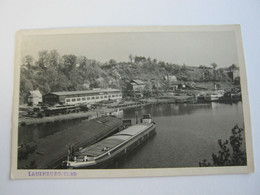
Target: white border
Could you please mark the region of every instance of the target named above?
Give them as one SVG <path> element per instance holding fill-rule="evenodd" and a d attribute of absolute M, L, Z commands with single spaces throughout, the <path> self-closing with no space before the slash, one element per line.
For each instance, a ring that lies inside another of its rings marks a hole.
<path fill-rule="evenodd" d="M 18 31 L 16 35 L 16 45 L 14 83 L 12 130 L 12 152 L 11 156 L 12 160 L 11 167 L 11 179 L 32 179 L 37 178 L 41 179 L 50 178 L 88 178 L 121 177 L 143 177 L 166 176 L 189 175 L 221 174 L 248 173 L 254 172 L 254 166 L 253 153 L 252 140 L 251 125 L 248 93 L 246 71 L 245 61 L 241 35 L 241 30 L 239 25 L 213 25 L 209 26 L 168 26 L 160 27 L 156 26 L 150 27 L 126 27 L 92 28 L 64 29 L 34 30 Z M 139 169 L 117 169 L 109 170 L 105 169 L 101 170 L 73 170 L 73 172 L 77 174 L 71 174 L 74 176 L 63 176 L 66 174 L 70 175 L 72 170 L 17 170 L 17 150 L 18 128 L 18 117 L 19 95 L 19 83 L 21 51 L 21 44 L 24 36 L 36 35 L 71 34 L 96 33 L 109 33 L 132 32 L 203 32 L 207 31 L 231 31 L 235 32 L 237 46 L 238 58 L 240 69 L 241 83 L 243 102 L 244 119 L 245 125 L 247 160 L 247 166 L 239 167 L 210 167 L 188 168 L 173 168 Z M 40 172 L 44 174 L 44 176 L 32 176 L 40 173 Z M 50 176 L 46 176 L 48 172 Z"/>

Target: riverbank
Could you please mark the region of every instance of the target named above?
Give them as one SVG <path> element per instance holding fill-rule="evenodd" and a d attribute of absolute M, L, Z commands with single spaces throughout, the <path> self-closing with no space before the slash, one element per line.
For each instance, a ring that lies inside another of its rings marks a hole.
<path fill-rule="evenodd" d="M 96 108 L 86 112 L 72 113 L 53 116 L 45 117 L 38 117 L 26 115 L 19 117 L 19 125 L 34 125 L 47 123 L 51 123 L 61 121 L 66 121 L 76 119 L 93 119 L 102 116 L 106 115 L 115 116 L 122 119 L 122 110 L 145 106 L 149 105 L 160 104 L 182 104 L 186 103 L 190 104 L 201 103 L 209 103 L 212 101 L 209 99 L 202 99 L 198 98 L 199 91 L 193 91 L 178 93 L 168 93 L 163 95 L 156 98 L 151 98 L 135 100 L 120 102 L 116 102 L 108 104 L 102 104 L 96 105 Z M 233 101 L 229 98 L 226 97 L 219 100 L 219 102 L 224 103 L 229 103 Z M 240 100 L 235 99 L 236 102 Z M 216 101 L 218 100 L 213 100 Z"/>
<path fill-rule="evenodd" d="M 121 118 L 123 117 L 119 115 L 123 113 L 121 113 L 116 110 L 117 109 L 111 109 L 106 108 L 102 109 L 99 109 L 91 110 L 87 112 L 72 113 L 59 115 L 46 117 L 34 117 L 26 115 L 23 115 L 25 116 L 19 118 L 19 125 L 25 126 L 28 125 L 35 125 L 47 123 L 51 123 L 65 121 L 76 119 L 94 119 L 98 117 L 106 115 L 115 116 L 119 118 Z"/>

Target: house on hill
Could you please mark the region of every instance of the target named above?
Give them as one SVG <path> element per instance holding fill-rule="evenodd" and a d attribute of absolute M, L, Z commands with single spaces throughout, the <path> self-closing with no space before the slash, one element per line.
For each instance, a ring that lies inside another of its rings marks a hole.
<path fill-rule="evenodd" d="M 186 84 L 185 83 L 181 81 L 176 81 L 178 82 L 174 82 L 170 83 L 170 85 L 169 90 L 172 91 L 183 89 L 186 89 Z"/>
<path fill-rule="evenodd" d="M 42 95 L 39 90 L 32 90 L 34 91 L 29 91 L 28 95 L 27 96 L 27 102 L 29 106 L 33 106 L 38 105 L 41 101 L 42 103 Z"/>
<path fill-rule="evenodd" d="M 144 81 L 137 79 L 133 80 L 132 80 L 128 83 L 127 84 L 127 90 L 133 92 L 135 97 L 143 97 L 143 92 L 145 88 L 146 84 Z"/>
<path fill-rule="evenodd" d="M 144 81 L 136 79 L 134 80 L 132 80 L 128 83 L 127 88 L 129 90 L 136 91 L 140 91 L 144 90 L 145 86 L 146 85 Z"/>
<path fill-rule="evenodd" d="M 165 77 L 164 75 L 164 80 L 166 80 L 170 82 L 177 82 L 177 77 L 173 75 L 166 75 Z"/>

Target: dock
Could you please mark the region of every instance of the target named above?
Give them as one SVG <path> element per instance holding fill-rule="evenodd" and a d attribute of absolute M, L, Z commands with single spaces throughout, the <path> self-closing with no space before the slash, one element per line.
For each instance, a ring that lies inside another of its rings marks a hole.
<path fill-rule="evenodd" d="M 35 150 L 29 149 L 30 151 L 27 157 L 18 160 L 18 169 L 47 169 L 56 168 L 60 165 L 62 161 L 66 159 L 68 152 L 69 147 L 73 146 L 75 150 L 81 147 L 86 147 L 99 141 L 112 134 L 118 132 L 122 125 L 122 121 L 116 117 L 108 116 L 104 116 L 88 121 L 84 121 L 73 127 L 42 138 L 34 142 L 26 144 Z M 24 149 L 22 147 L 17 150 L 20 151 Z"/>
<path fill-rule="evenodd" d="M 73 113 L 58 115 L 46 117 L 30 117 L 32 116 L 27 117 L 23 117 L 19 118 L 19 125 L 24 125 L 22 126 L 31 125 L 35 125 L 47 123 L 51 123 L 64 121 L 68 120 L 79 119 L 91 119 L 96 118 L 100 116 L 110 114 L 108 113 L 113 113 L 117 110 L 115 109 L 104 109 L 101 111 L 102 110 L 97 110 L 85 112 Z"/>

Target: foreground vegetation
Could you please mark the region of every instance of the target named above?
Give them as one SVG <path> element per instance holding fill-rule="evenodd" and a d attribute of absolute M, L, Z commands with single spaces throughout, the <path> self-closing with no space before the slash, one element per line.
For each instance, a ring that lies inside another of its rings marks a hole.
<path fill-rule="evenodd" d="M 212 154 L 212 162 L 208 162 L 205 158 L 203 162 L 199 162 L 199 166 L 201 167 L 220 166 L 243 166 L 247 165 L 246 153 L 242 133 L 245 130 L 242 128 L 240 128 L 236 125 L 232 130 L 232 134 L 229 139 L 224 141 L 220 139 L 219 138 L 218 142 L 220 149 L 217 154 L 213 153 Z"/>

